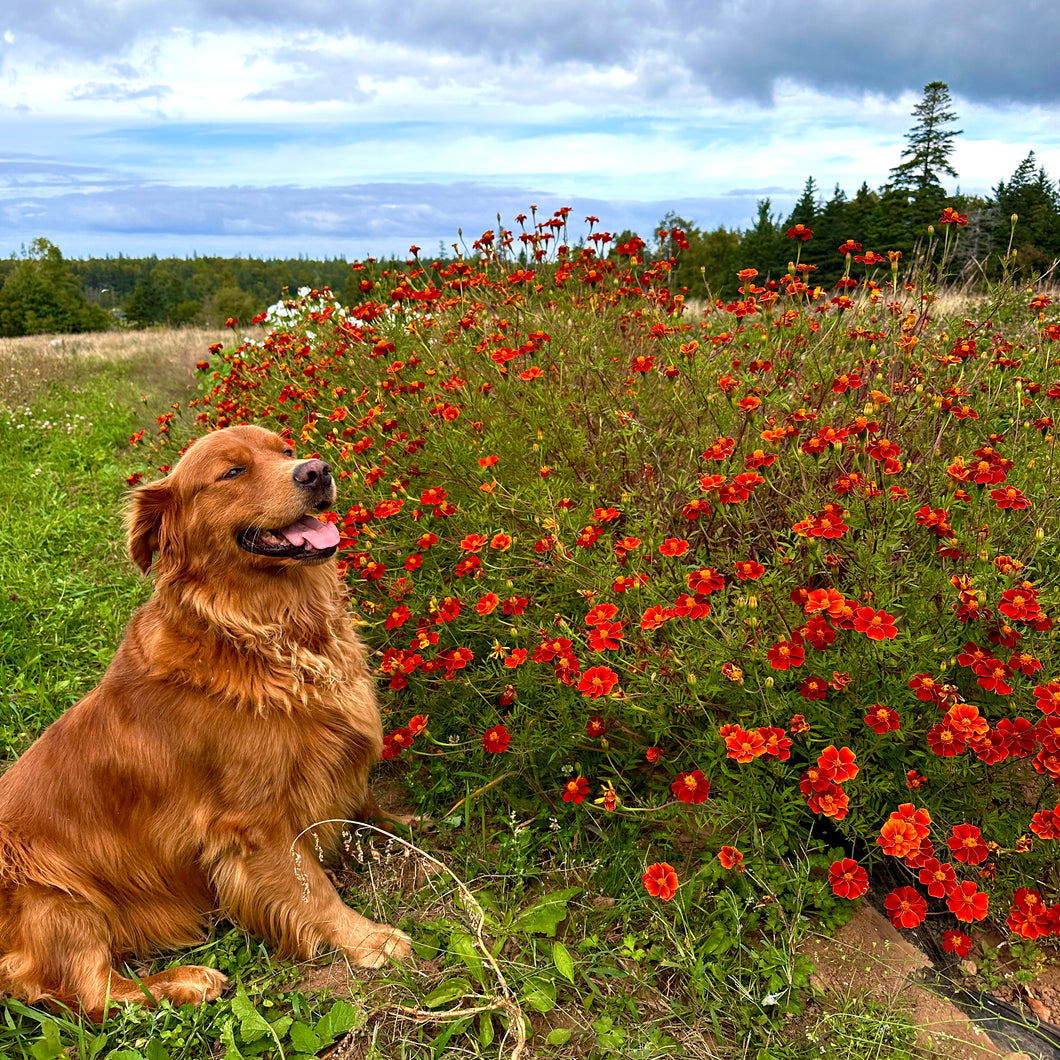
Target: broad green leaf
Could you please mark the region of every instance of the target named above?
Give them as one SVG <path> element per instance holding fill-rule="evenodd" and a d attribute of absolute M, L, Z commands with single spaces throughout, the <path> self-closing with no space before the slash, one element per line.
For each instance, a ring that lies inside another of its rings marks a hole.
<path fill-rule="evenodd" d="M 313 1030 L 303 1023 L 297 1022 L 290 1027 L 289 1037 L 292 1044 L 297 1051 L 315 1054 L 325 1043 Z"/>
<path fill-rule="evenodd" d="M 450 950 L 460 958 L 472 974 L 480 983 L 484 983 L 484 971 L 482 958 L 473 938 L 470 934 L 459 929 L 455 929 L 450 936 Z"/>
<path fill-rule="evenodd" d="M 569 951 L 562 942 L 557 941 L 553 944 L 552 951 L 553 963 L 561 975 L 568 981 L 573 984 L 575 982 L 574 969 L 574 961 Z"/>
<path fill-rule="evenodd" d="M 326 1044 L 332 1041 L 340 1035 L 363 1025 L 365 1017 L 363 1011 L 342 1000 L 338 1000 L 319 1020 L 314 1029 L 318 1037 Z"/>
<path fill-rule="evenodd" d="M 240 1021 L 239 1037 L 242 1042 L 248 1044 L 258 1040 L 270 1033 L 270 1027 L 267 1021 L 257 1010 L 249 999 L 244 988 L 240 987 L 231 1004 L 232 1012 Z"/>
<path fill-rule="evenodd" d="M 482 1013 L 478 1019 L 478 1034 L 479 1044 L 484 1048 L 490 1046 L 494 1039 L 495 1033 L 492 1015 L 488 1013 Z"/>
<path fill-rule="evenodd" d="M 557 926 L 567 915 L 567 903 L 569 899 L 580 892 L 580 888 L 569 888 L 551 893 L 521 912 L 518 919 L 519 926 L 526 932 L 554 936 Z"/>
<path fill-rule="evenodd" d="M 533 977 L 527 981 L 523 990 L 522 997 L 526 1004 L 536 1011 L 543 1013 L 550 1011 L 556 1006 L 556 987 L 552 981 L 538 977 Z"/>
<path fill-rule="evenodd" d="M 423 998 L 422 1004 L 428 1008 L 440 1008 L 445 1006 L 465 995 L 473 992 L 470 983 L 464 978 L 454 978 L 442 983 Z"/>
<path fill-rule="evenodd" d="M 572 1036 L 572 1031 L 567 1028 L 555 1028 L 550 1031 L 545 1040 L 547 1045 L 561 1046 L 566 1044 Z"/>

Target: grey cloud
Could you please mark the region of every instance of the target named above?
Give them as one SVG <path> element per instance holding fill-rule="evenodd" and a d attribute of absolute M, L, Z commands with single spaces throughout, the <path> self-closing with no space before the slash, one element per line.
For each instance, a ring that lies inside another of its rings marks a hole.
<path fill-rule="evenodd" d="M 638 91 L 656 98 L 687 83 L 725 99 L 771 101 L 784 80 L 853 97 L 866 90 L 892 96 L 936 80 L 946 80 L 954 94 L 975 101 L 1045 102 L 1060 99 L 1060 81 L 1055 62 L 1055 43 L 1060 37 L 1060 5 L 1037 0 L 967 0 L 958 6 L 894 0 L 885 6 L 834 0 L 796 6 L 787 0 L 604 0 L 578 6 L 562 0 L 513 5 L 509 0 L 405 0 L 398 15 L 392 6 L 358 0 L 186 0 L 178 6 L 156 0 L 65 0 L 64 4 L 9 0 L 5 27 L 19 35 L 31 35 L 45 46 L 92 58 L 121 59 L 125 43 L 143 34 L 177 30 L 268 29 L 291 36 L 310 31 L 355 35 L 374 42 L 457 56 L 469 61 L 467 77 L 486 78 L 505 67 L 577 64 L 600 68 L 616 65 L 640 72 Z M 309 86 L 296 81 L 287 88 L 296 94 Z"/>
<path fill-rule="evenodd" d="M 458 240 L 460 228 L 468 244 L 486 229 L 496 228 L 499 213 L 505 226 L 515 228 L 515 216 L 536 203 L 541 219 L 562 206 L 572 206 L 572 238 L 580 231 L 582 217 L 599 216 L 602 228 L 616 233 L 629 228 L 649 238 L 662 217 L 670 210 L 707 228 L 747 226 L 754 216 L 755 194 L 643 202 L 556 195 L 546 190 L 466 181 L 442 184 L 378 183 L 321 188 L 289 187 L 177 187 L 166 185 L 120 185 L 78 194 L 24 195 L 0 204 L 0 254 L 41 234 L 55 242 L 67 256 L 168 253 L 184 255 L 195 253 L 332 256 L 404 255 L 413 242 L 432 254 L 440 242 L 447 247 Z"/>

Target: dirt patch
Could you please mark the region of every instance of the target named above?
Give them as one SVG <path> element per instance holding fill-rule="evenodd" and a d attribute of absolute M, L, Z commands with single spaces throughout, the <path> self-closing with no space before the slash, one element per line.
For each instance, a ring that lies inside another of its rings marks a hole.
<path fill-rule="evenodd" d="M 831 939 L 815 935 L 800 948 L 815 964 L 815 975 L 811 981 L 836 1008 L 863 997 L 904 1008 L 917 1029 L 920 1048 L 941 1060 L 981 1060 L 1058 1055 L 1044 1046 L 1041 1052 L 1023 1043 L 1024 1053 L 1018 1052 L 1023 1037 L 1013 1037 L 1000 1046 L 951 1000 L 925 985 L 925 974 L 935 967 L 925 953 L 905 938 L 873 906 L 866 904 Z M 1029 987 L 1014 986 L 997 992 L 998 997 L 1020 1004 L 1043 1021 L 1048 1021 L 1060 1001 L 1060 969 L 1047 966 Z M 1008 1037 L 1004 1024 L 1008 1019 L 1015 1035 L 1016 1025 L 1003 1012 L 992 1022 L 1002 1038 Z M 961 999 L 979 1003 L 979 994 L 970 991 L 960 994 Z M 984 1014 L 989 1016 L 994 1007 L 988 997 L 981 1002 Z M 974 962 L 967 962 L 963 969 L 970 974 L 976 970 Z"/>

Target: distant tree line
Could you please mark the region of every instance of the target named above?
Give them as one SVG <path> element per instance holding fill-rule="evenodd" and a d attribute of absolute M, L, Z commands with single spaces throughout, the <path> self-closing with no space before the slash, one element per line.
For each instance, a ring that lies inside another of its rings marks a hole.
<path fill-rule="evenodd" d="M 801 263 L 816 266 L 812 280 L 829 285 L 843 274 L 846 258 L 837 249 L 850 240 L 877 254 L 900 250 L 906 263 L 925 245 L 930 224 L 941 238 L 939 222 L 947 206 L 958 216 L 959 240 L 948 261 L 947 275 L 952 281 L 985 282 L 1000 276 L 1002 258 L 1012 249 L 1022 275 L 1045 274 L 1060 257 L 1060 185 L 1048 175 L 1031 150 L 1008 180 L 999 181 L 989 197 L 946 193 L 940 177 L 957 175 L 949 161 L 957 131 L 947 85 L 932 81 L 912 113 L 916 120 L 906 138 L 907 146 L 885 185 L 874 191 L 864 182 L 851 199 L 838 185 L 826 200 L 812 175 L 788 217 L 774 211 L 770 198 L 759 200 L 754 223 L 745 231 L 721 228 L 703 232 L 691 221 L 669 213 L 659 224 L 662 232 L 682 231 L 689 246 L 680 252 L 673 286 L 686 286 L 691 294 L 735 294 L 737 270 L 756 267 L 761 279 L 783 275 L 798 251 Z M 796 243 L 787 234 L 799 224 L 812 231 L 812 238 Z M 658 251 L 665 256 L 673 251 L 673 237 L 663 236 Z"/>
<path fill-rule="evenodd" d="M 1002 258 L 1014 249 L 1018 268 L 1026 275 L 1046 273 L 1060 257 L 1060 188 L 1030 152 L 1007 181 L 1001 180 L 988 197 L 946 193 L 941 178 L 958 176 L 949 161 L 957 131 L 947 85 L 932 81 L 911 114 L 916 120 L 906 137 L 907 145 L 886 184 L 874 191 L 864 182 L 851 199 L 838 185 L 826 200 L 812 175 L 788 217 L 774 211 L 770 198 L 758 201 L 756 217 L 749 228 L 700 230 L 694 221 L 669 213 L 660 221 L 660 237 L 650 242 L 652 254 L 678 257 L 672 287 L 686 288 L 692 297 L 736 295 L 739 269 L 758 269 L 758 282 L 783 275 L 798 252 L 802 264 L 814 266 L 813 282 L 832 285 L 841 277 L 846 259 L 837 249 L 850 241 L 877 255 L 899 250 L 908 263 L 948 208 L 961 235 L 947 261 L 948 277 L 954 281 L 985 282 L 1000 276 Z M 37 239 L 19 255 L 0 261 L 0 336 L 96 330 L 119 326 L 223 325 L 230 317 L 245 323 L 289 289 L 330 287 L 346 305 L 365 299 L 364 276 L 342 258 L 319 261 L 296 259 L 112 257 L 68 260 L 47 240 Z M 626 231 L 613 244 L 628 243 L 636 234 Z M 812 238 L 794 240 L 787 233 L 795 230 Z M 374 271 L 402 264 L 380 261 Z"/>

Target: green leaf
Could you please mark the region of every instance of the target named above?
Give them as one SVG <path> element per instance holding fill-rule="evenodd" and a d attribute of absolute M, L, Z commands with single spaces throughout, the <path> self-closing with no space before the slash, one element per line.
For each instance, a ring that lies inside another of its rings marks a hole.
<path fill-rule="evenodd" d="M 266 1035 L 270 1034 L 270 1025 L 257 1010 L 249 999 L 244 988 L 240 987 L 231 1003 L 232 1012 L 240 1021 L 239 1038 L 244 1043 L 251 1043 L 260 1039 Z"/>
<path fill-rule="evenodd" d="M 144 1052 L 145 1060 L 170 1060 L 169 1052 L 165 1047 L 160 1039 L 154 1038 L 147 1046 Z"/>
<path fill-rule="evenodd" d="M 480 984 L 484 983 L 485 978 L 482 958 L 473 938 L 470 934 L 459 929 L 454 929 L 450 937 L 449 949 L 457 955 Z"/>
<path fill-rule="evenodd" d="M 568 916 L 567 901 L 580 892 L 580 888 L 569 888 L 548 894 L 539 901 L 521 912 L 518 919 L 519 926 L 526 932 L 553 936 L 559 923 Z"/>
<path fill-rule="evenodd" d="M 561 1046 L 566 1044 L 572 1036 L 572 1030 L 565 1028 L 555 1028 L 550 1031 L 545 1040 L 547 1045 Z"/>
<path fill-rule="evenodd" d="M 492 1017 L 490 1013 L 481 1013 L 478 1020 L 479 1031 L 478 1036 L 480 1045 L 485 1048 L 491 1045 L 494 1039 L 495 1033 Z"/>
<path fill-rule="evenodd" d="M 60 1038 L 59 1024 L 52 1020 L 42 1020 L 41 1025 L 42 1037 L 30 1047 L 30 1051 L 35 1060 L 55 1060 L 65 1054 Z"/>
<path fill-rule="evenodd" d="M 556 987 L 552 981 L 538 977 L 532 977 L 527 982 L 523 990 L 522 997 L 526 1004 L 538 1012 L 544 1013 L 552 1010 L 556 1004 Z"/>
<path fill-rule="evenodd" d="M 290 1027 L 290 1040 L 295 1049 L 301 1052 L 315 1053 L 326 1043 L 310 1028 L 303 1023 L 297 1022 Z"/>
<path fill-rule="evenodd" d="M 232 1020 L 226 1020 L 222 1028 L 220 1037 L 221 1043 L 225 1045 L 226 1049 L 224 1056 L 224 1060 L 244 1060 L 236 1044 L 234 1034 L 234 1026 Z"/>
<path fill-rule="evenodd" d="M 363 1012 L 347 1002 L 339 999 L 326 1014 L 322 1016 L 314 1028 L 316 1034 L 324 1044 L 331 1042 L 340 1035 L 363 1025 L 365 1017 Z"/>
<path fill-rule="evenodd" d="M 560 974 L 568 981 L 573 984 L 575 982 L 574 969 L 574 961 L 569 951 L 562 942 L 557 941 L 553 944 L 552 951 L 552 956 L 553 962 Z"/>
<path fill-rule="evenodd" d="M 423 998 L 422 1003 L 425 1007 L 433 1009 L 443 1007 L 464 996 L 473 992 L 471 985 L 466 979 L 456 978 L 445 981 Z"/>

